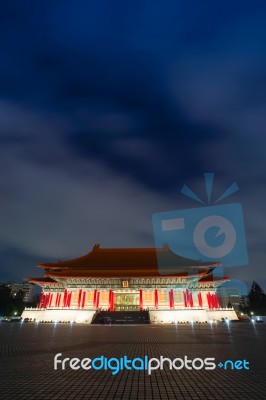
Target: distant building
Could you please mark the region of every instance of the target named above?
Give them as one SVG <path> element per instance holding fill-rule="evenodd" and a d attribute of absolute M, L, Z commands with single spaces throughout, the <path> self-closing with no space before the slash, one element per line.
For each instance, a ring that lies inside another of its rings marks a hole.
<path fill-rule="evenodd" d="M 241 301 L 241 294 L 239 289 L 237 288 L 219 288 L 219 294 L 221 301 L 223 307 L 233 307 L 235 311 L 236 310 L 239 310 L 239 306 Z"/>
<path fill-rule="evenodd" d="M 10 294 L 12 298 L 16 298 L 19 294 L 22 294 L 22 298 L 23 302 L 28 303 L 33 302 L 34 298 L 34 289 L 33 285 L 27 282 L 23 282 L 21 283 L 12 283 L 8 284 L 8 288 L 9 286 L 11 290 Z"/>

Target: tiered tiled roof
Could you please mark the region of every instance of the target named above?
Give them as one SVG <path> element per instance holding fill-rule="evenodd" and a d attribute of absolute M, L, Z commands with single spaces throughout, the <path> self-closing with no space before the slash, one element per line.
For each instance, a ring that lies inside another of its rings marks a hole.
<path fill-rule="evenodd" d="M 209 274 L 215 268 L 221 265 L 220 261 L 214 262 L 209 262 L 198 260 L 193 260 L 177 255 L 167 246 L 158 249 L 154 248 L 102 248 L 96 244 L 89 253 L 81 257 L 65 261 L 60 261 L 52 263 L 41 263 L 37 265 L 45 270 L 46 279 L 53 279 L 75 277 L 161 277 L 166 276 L 187 277 L 198 276 L 199 278 Z M 30 281 L 37 283 L 42 278 L 31 278 Z"/>

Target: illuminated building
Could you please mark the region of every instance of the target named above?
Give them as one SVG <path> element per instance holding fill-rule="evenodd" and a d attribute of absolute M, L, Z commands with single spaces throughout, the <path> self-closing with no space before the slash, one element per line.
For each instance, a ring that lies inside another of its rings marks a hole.
<path fill-rule="evenodd" d="M 44 270 L 45 276 L 40 278 L 30 278 L 29 282 L 42 286 L 41 300 L 37 309 L 25 309 L 22 317 L 43 321 L 62 321 L 91 322 L 95 314 L 103 310 L 111 312 L 118 311 L 130 312 L 135 311 L 148 311 L 151 323 L 164 323 L 193 321 L 202 322 L 210 320 L 233 319 L 237 318 L 235 311 L 231 309 L 221 308 L 217 288 L 230 278 L 213 279 L 213 270 L 222 264 L 218 262 L 207 262 L 189 259 L 176 255 L 166 245 L 160 249 L 152 248 L 102 248 L 97 243 L 88 254 L 75 259 L 50 263 L 41 263 L 37 265 Z M 158 268 L 158 261 L 165 267 L 163 276 Z"/>

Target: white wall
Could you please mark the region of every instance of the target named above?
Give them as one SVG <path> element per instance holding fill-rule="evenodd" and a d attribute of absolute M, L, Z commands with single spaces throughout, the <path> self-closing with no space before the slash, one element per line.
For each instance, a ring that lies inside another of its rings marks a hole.
<path fill-rule="evenodd" d="M 182 322 L 193 321 L 203 322 L 213 320 L 219 321 L 223 318 L 227 318 L 229 320 L 238 319 L 235 311 L 231 309 L 227 310 L 220 310 L 188 309 L 183 309 L 181 310 L 150 310 L 150 320 L 152 324 L 157 323 L 171 323 L 174 321 Z M 43 321 L 70 321 L 90 323 L 96 310 L 85 310 L 79 309 L 75 310 L 69 309 L 30 309 L 24 311 L 21 318 L 28 318 Z"/>
<path fill-rule="evenodd" d="M 222 318 L 230 320 L 237 320 L 238 318 L 236 313 L 233 309 L 229 309 L 227 310 L 206 310 L 207 315 L 209 320 L 221 320 Z"/>
<path fill-rule="evenodd" d="M 95 310 L 80 310 L 63 309 L 65 310 L 59 309 L 54 310 L 52 309 L 33 309 L 31 310 L 25 310 L 22 314 L 22 319 L 28 318 L 37 320 L 42 321 L 67 321 L 82 322 L 91 323 L 92 318 L 95 313 Z"/>
<path fill-rule="evenodd" d="M 238 319 L 236 314 L 234 310 L 215 310 L 209 311 L 202 309 L 190 309 L 186 310 L 171 310 L 167 311 L 159 310 L 150 310 L 150 320 L 152 324 L 157 323 L 171 323 L 174 321 L 182 322 L 193 321 L 203 322 L 213 320 L 221 321 L 222 318 L 230 320 L 234 319 Z"/>

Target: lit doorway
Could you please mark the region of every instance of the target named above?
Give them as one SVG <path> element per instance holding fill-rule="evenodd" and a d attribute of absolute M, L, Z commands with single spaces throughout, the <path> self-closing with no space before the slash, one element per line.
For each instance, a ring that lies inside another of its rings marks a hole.
<path fill-rule="evenodd" d="M 115 305 L 115 311 L 139 311 L 139 293 L 115 293 L 115 302 L 114 307 Z"/>

